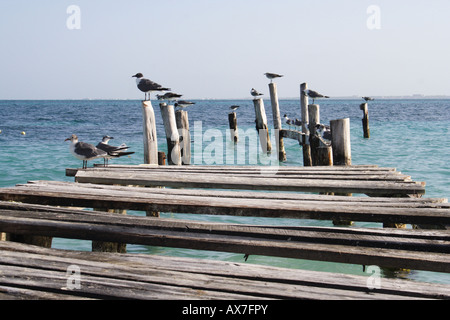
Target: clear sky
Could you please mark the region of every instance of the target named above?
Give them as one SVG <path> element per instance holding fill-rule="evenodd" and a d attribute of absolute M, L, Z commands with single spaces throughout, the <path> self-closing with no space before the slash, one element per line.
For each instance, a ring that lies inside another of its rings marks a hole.
<path fill-rule="evenodd" d="M 268 94 L 267 80 L 262 73 L 271 72 L 284 74 L 284 78 L 277 80 L 279 97 L 299 97 L 299 83 L 307 82 L 310 88 L 331 96 L 368 95 L 450 95 L 450 0 L 276 0 L 130 0 L 124 1 L 108 0 L 0 0 L 0 99 L 80 99 L 87 98 L 142 99 L 143 95 L 137 89 L 132 75 L 140 71 L 147 77 L 184 95 L 186 99 L 209 98 L 247 98 L 251 87 Z M 66 11 L 71 4 L 80 7 L 80 16 L 74 16 Z M 68 29 L 67 21 L 80 22 L 79 29 Z M 367 9 L 374 4 L 379 10 L 379 16 Z"/>

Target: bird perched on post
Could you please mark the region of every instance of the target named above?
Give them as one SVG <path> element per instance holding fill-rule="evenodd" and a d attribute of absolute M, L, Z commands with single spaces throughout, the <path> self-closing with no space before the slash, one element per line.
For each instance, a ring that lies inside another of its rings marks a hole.
<path fill-rule="evenodd" d="M 96 147 L 97 148 L 104 151 L 108 153 L 108 155 L 104 157 L 104 166 L 106 167 L 108 164 L 108 160 L 112 158 L 117 158 L 128 155 L 134 154 L 136 152 L 125 152 L 127 151 L 129 147 L 125 144 L 123 144 L 117 147 L 118 146 L 112 146 L 108 144 L 111 139 L 115 139 L 113 137 L 106 135 L 105 135 L 102 140 Z"/>
<path fill-rule="evenodd" d="M 176 106 L 174 107 L 184 108 L 195 104 L 196 103 L 184 100 L 179 100 L 178 102 L 174 104 Z"/>
<path fill-rule="evenodd" d="M 367 97 L 362 97 L 362 100 L 363 98 L 366 102 L 369 101 L 373 101 L 374 99 L 375 98 Z"/>
<path fill-rule="evenodd" d="M 77 158 L 83 161 L 83 169 L 87 169 L 87 161 L 108 156 L 108 153 L 105 151 L 97 148 L 93 145 L 88 143 L 78 141 L 78 137 L 73 133 L 70 138 L 65 139 L 65 141 L 71 141 L 70 150 L 71 154 Z"/>
<path fill-rule="evenodd" d="M 313 103 L 314 105 L 314 100 L 318 98 L 329 98 L 329 96 L 326 96 L 319 93 L 313 90 L 307 89 L 308 90 L 304 90 L 303 93 L 304 94 L 313 99 Z"/>
<path fill-rule="evenodd" d="M 274 73 L 266 73 L 264 74 L 269 80 L 270 78 L 272 84 L 272 80 L 276 78 L 283 77 L 283 75 L 276 74 Z"/>
<path fill-rule="evenodd" d="M 257 97 L 263 95 L 263 94 L 258 92 L 258 91 L 253 88 L 251 90 L 251 95 L 256 98 Z"/>
<path fill-rule="evenodd" d="M 286 113 L 284 116 L 284 118 L 286 123 L 289 127 L 290 129 L 291 125 L 293 125 L 293 121 L 289 118 L 288 117 Z"/>
<path fill-rule="evenodd" d="M 134 75 L 131 77 L 136 77 L 136 81 L 138 89 L 145 93 L 145 100 L 149 100 L 150 100 L 150 95 L 152 91 L 169 91 L 172 89 L 163 87 L 161 85 L 143 77 L 143 73 L 138 73 Z M 148 99 L 147 98 L 147 93 L 148 95 Z"/>
<path fill-rule="evenodd" d="M 176 100 L 182 97 L 182 95 L 181 94 L 177 94 L 172 92 L 168 92 L 163 95 L 156 95 L 156 96 L 158 100 Z"/>

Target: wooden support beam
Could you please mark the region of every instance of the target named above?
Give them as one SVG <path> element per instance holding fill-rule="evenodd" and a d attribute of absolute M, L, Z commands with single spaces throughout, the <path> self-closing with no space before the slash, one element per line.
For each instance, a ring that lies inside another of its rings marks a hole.
<path fill-rule="evenodd" d="M 158 164 L 158 148 L 156 128 L 156 124 L 154 110 L 150 100 L 146 101 L 142 101 L 143 121 L 143 130 L 144 152 L 144 164 Z"/>
<path fill-rule="evenodd" d="M 279 106 L 278 96 L 276 83 L 271 82 L 269 85 L 269 89 L 271 100 L 272 111 L 273 117 L 273 123 L 275 131 L 277 150 L 278 160 L 282 162 L 286 160 L 286 154 L 284 146 L 283 136 L 279 133 L 282 130 L 282 126 L 280 113 Z"/>
<path fill-rule="evenodd" d="M 311 154 L 309 140 L 309 129 L 308 125 L 309 123 L 308 104 L 309 106 L 308 100 L 309 100 L 307 95 L 302 92 L 308 88 L 307 83 L 302 83 L 300 86 L 300 97 L 302 121 L 302 130 L 304 134 L 303 139 L 302 147 L 303 153 L 303 162 L 304 166 L 312 166 Z"/>
<path fill-rule="evenodd" d="M 236 144 L 237 144 L 239 139 L 238 132 L 237 120 L 237 116 L 236 112 L 230 112 L 228 115 L 229 124 L 230 132 L 230 136 L 232 141 Z"/>
<path fill-rule="evenodd" d="M 368 103 L 362 103 L 360 106 L 360 108 L 363 112 L 363 117 L 362 121 L 364 138 L 370 138 L 369 120 L 368 107 Z"/>
<path fill-rule="evenodd" d="M 334 165 L 342 165 L 347 166 L 351 165 L 352 161 L 351 153 L 350 132 L 350 118 L 344 118 L 346 119 L 331 120 L 330 124 L 332 136 L 333 161 Z"/>
<path fill-rule="evenodd" d="M 261 148 L 264 153 L 271 153 L 272 149 L 269 133 L 267 122 L 267 118 L 264 106 L 263 98 L 255 99 L 253 101 L 254 104 L 256 120 L 255 121 L 256 125 L 256 129 L 258 133 L 260 140 Z"/>
<path fill-rule="evenodd" d="M 181 152 L 180 148 L 179 135 L 177 127 L 174 109 L 174 105 L 168 105 L 165 103 L 160 103 L 160 108 L 164 126 L 165 130 L 166 137 L 168 150 L 167 155 L 168 165 L 181 165 Z"/>
<path fill-rule="evenodd" d="M 175 113 L 176 118 L 176 122 L 179 134 L 180 147 L 181 157 L 181 161 L 183 165 L 191 165 L 191 138 L 189 126 L 188 112 L 184 110 L 177 110 Z"/>

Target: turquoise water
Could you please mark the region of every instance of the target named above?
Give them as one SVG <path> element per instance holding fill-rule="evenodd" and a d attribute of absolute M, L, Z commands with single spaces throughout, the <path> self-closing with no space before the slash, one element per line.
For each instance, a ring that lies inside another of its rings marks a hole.
<path fill-rule="evenodd" d="M 83 141 L 95 144 L 106 134 L 113 136 L 112 144 L 127 143 L 136 154 L 111 162 L 119 164 L 141 164 L 143 157 L 141 102 L 134 100 L 97 100 L 31 101 L 0 101 L 0 187 L 11 186 L 31 180 L 52 180 L 73 181 L 73 178 L 65 177 L 65 168 L 81 166 L 81 162 L 69 153 L 68 142 L 64 142 L 73 132 Z M 414 181 L 426 181 L 426 197 L 450 197 L 450 170 L 449 159 L 450 100 L 376 100 L 369 103 L 371 139 L 364 139 L 361 124 L 362 112 L 359 108 L 360 100 L 320 100 L 321 122 L 327 124 L 333 119 L 350 118 L 351 130 L 352 164 L 374 164 L 396 168 L 401 172 L 412 176 Z M 259 161 L 266 161 L 257 146 L 257 139 L 241 139 L 234 155 L 234 146 L 227 135 L 229 106 L 236 104 L 242 106 L 238 111 L 238 126 L 241 134 L 254 132 L 254 108 L 251 100 L 197 100 L 195 106 L 188 108 L 193 142 L 193 157 L 196 164 L 255 164 Z M 250 256 L 247 262 L 305 269 L 366 275 L 360 265 L 352 265 L 256 256 Z M 329 221 L 260 218 L 251 217 L 208 216 L 163 213 L 163 217 L 252 224 L 333 226 Z M 128 252 L 183 256 L 243 262 L 243 255 L 239 254 L 142 246 L 128 245 Z M 430 272 L 412 271 L 408 273 L 385 274 L 383 275 L 450 284 L 450 275 Z M 285 139 L 287 160 L 282 166 L 303 165 L 301 150 L 296 141 Z M 54 247 L 67 249 L 90 250 L 90 241 L 54 239 Z M 280 100 L 281 115 L 285 113 L 292 118 L 300 117 L 299 100 Z M 166 151 L 164 131 L 158 105 L 154 102 L 160 151 Z M 270 125 L 272 117 L 269 101 L 265 101 L 266 110 Z M 361 227 L 380 227 L 375 223 L 355 223 Z M 141 211 L 128 214 L 144 215 Z M 231 154 L 235 157 L 226 157 Z"/>

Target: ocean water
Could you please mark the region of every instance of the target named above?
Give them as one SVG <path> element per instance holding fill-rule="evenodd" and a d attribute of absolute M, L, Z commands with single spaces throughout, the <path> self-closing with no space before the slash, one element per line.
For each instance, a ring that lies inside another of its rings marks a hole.
<path fill-rule="evenodd" d="M 0 100 L 0 187 L 6 187 L 32 180 L 49 180 L 74 181 L 64 175 L 67 167 L 78 167 L 82 164 L 69 153 L 69 143 L 63 141 L 74 133 L 82 140 L 96 145 L 105 133 L 116 138 L 109 143 L 116 145 L 125 143 L 136 153 L 129 157 L 112 160 L 116 164 L 139 164 L 143 162 L 142 111 L 141 102 L 137 100 L 28 100 L 24 101 Z M 361 125 L 362 111 L 358 108 L 362 100 L 319 100 L 322 123 L 327 124 L 333 119 L 350 118 L 351 130 L 352 164 L 376 164 L 380 166 L 395 167 L 398 171 L 412 176 L 413 180 L 426 182 L 426 197 L 439 197 L 448 198 L 450 194 L 450 100 L 407 99 L 376 100 L 369 103 L 371 139 L 364 139 Z M 267 159 L 261 152 L 257 139 L 250 138 L 255 130 L 253 102 L 249 100 L 193 100 L 197 103 L 188 109 L 193 144 L 193 160 L 195 164 L 241 164 L 278 163 L 272 158 Z M 353 265 L 258 256 L 250 256 L 247 262 L 293 268 L 364 275 L 361 265 Z M 288 225 L 333 226 L 330 221 L 291 219 L 275 219 L 252 217 L 210 216 L 162 213 L 163 217 L 234 223 Z M 127 245 L 128 252 L 181 256 L 244 262 L 242 254 L 131 245 Z M 400 277 L 415 280 L 450 284 L 450 274 L 418 271 L 400 272 L 388 272 L 381 270 L 384 277 Z M 237 112 L 240 136 L 248 135 L 248 139 L 241 139 L 236 150 L 228 135 L 228 119 L 229 107 L 234 104 L 241 105 Z M 296 141 L 285 139 L 287 161 L 279 165 L 290 166 L 303 164 L 301 149 Z M 281 117 L 286 114 L 291 118 L 300 118 L 300 105 L 298 99 L 280 100 Z M 54 239 L 54 247 L 63 249 L 90 250 L 90 241 Z M 153 101 L 156 116 L 159 150 L 167 152 L 166 140 L 158 103 Z M 272 118 L 270 101 L 264 100 L 270 128 Z M 380 227 L 380 224 L 358 222 L 354 226 L 365 227 Z M 132 211 L 128 214 L 142 215 L 145 213 Z"/>

